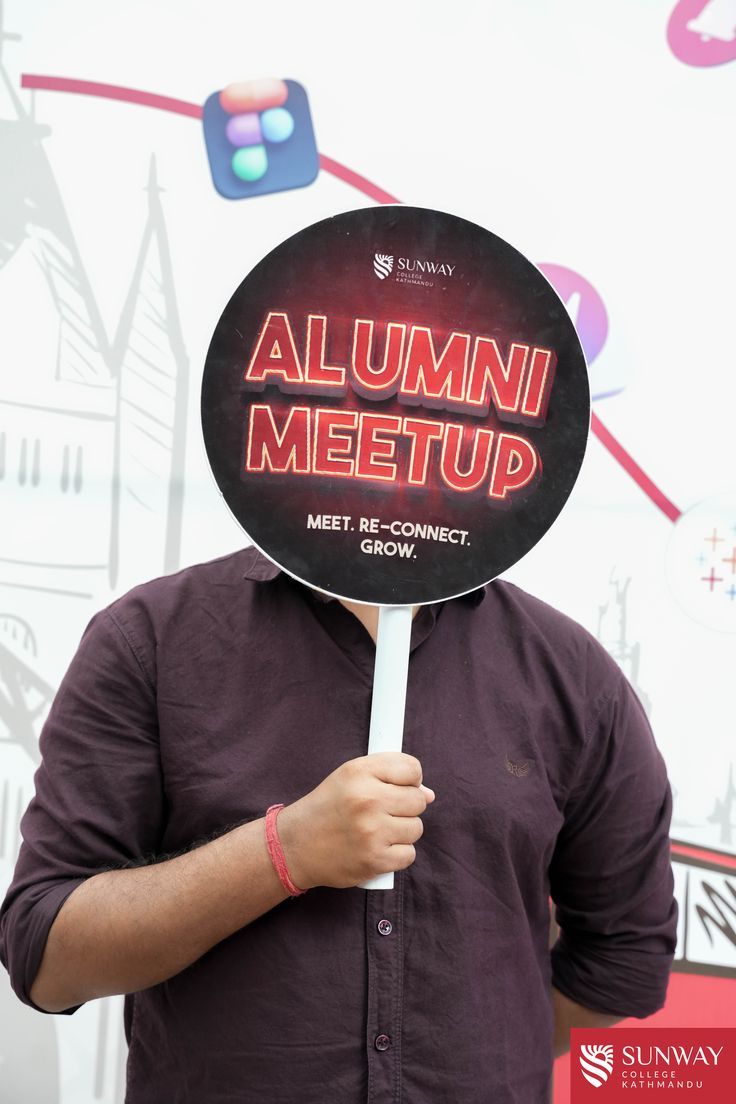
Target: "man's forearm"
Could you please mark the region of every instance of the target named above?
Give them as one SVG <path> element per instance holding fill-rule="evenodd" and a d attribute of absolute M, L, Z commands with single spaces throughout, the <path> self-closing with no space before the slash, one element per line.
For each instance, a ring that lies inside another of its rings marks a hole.
<path fill-rule="evenodd" d="M 90 877 L 69 895 L 50 929 L 42 961 L 29 996 L 46 1011 L 61 1011 L 96 997 L 138 991 L 163 982 L 187 967 L 215 945 L 286 899 L 287 895 L 270 860 L 262 818 L 237 828 L 185 854 L 152 865 L 104 872 Z M 319 886 L 348 889 L 379 873 L 405 869 L 414 861 L 422 827 L 421 815 L 434 798 L 434 792 L 422 784 L 421 763 L 413 756 L 399 752 L 382 752 L 345 761 L 308 794 L 280 810 L 277 831 L 291 878 L 304 891 Z"/>
<path fill-rule="evenodd" d="M 198 959 L 206 951 L 288 897 L 271 862 L 265 841 L 263 818 L 241 826 L 205 845 L 166 861 L 142 867 L 104 872 L 87 879 L 68 897 L 50 929 L 43 958 L 30 994 L 33 1001 L 48 1012 L 58 1012 L 96 997 L 137 991 L 165 981 Z"/>
<path fill-rule="evenodd" d="M 608 1027 L 620 1021 L 621 1017 L 599 1013 L 574 1002 L 554 988 L 552 990 L 554 1014 L 554 1055 L 556 1059 L 568 1051 L 570 1046 L 570 1032 L 571 1028 L 602 1027 Z"/>

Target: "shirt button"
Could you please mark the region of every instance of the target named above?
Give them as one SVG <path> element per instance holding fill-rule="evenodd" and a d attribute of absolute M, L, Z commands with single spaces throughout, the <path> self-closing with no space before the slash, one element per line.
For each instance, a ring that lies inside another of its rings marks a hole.
<path fill-rule="evenodd" d="M 377 1050 L 384 1051 L 388 1049 L 391 1043 L 390 1037 L 384 1034 L 379 1034 L 375 1039 L 374 1044 Z"/>
<path fill-rule="evenodd" d="M 382 935 L 389 935 L 393 929 L 391 922 L 387 919 L 381 919 L 377 925 L 378 932 Z"/>

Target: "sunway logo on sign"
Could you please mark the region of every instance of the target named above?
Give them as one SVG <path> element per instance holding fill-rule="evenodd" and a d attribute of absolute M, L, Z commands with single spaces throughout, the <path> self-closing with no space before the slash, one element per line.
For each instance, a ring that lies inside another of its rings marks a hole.
<path fill-rule="evenodd" d="M 417 284 L 429 287 L 434 286 L 434 277 L 452 278 L 457 265 L 434 259 L 403 257 L 399 257 L 396 263 L 396 269 L 394 277 L 396 282 Z M 394 269 L 394 256 L 375 252 L 373 260 L 373 269 L 376 276 L 382 280 L 389 276 Z"/>
<path fill-rule="evenodd" d="M 392 272 L 394 256 L 376 253 L 374 256 L 373 268 L 376 276 L 380 279 L 385 279 Z"/>
<path fill-rule="evenodd" d="M 733 1087 L 736 1082 L 736 1029 L 713 1028 L 685 1029 L 621 1029 L 604 1032 L 575 1028 L 571 1033 L 571 1104 L 586 1104 L 591 1101 L 617 1101 L 629 1099 L 632 1092 L 647 1099 L 666 1093 L 668 1101 L 674 1093 L 691 1097 L 695 1091 L 702 1104 L 733 1104 Z"/>
<path fill-rule="evenodd" d="M 452 276 L 456 265 L 451 265 L 448 263 L 431 260 L 425 260 L 401 257 L 398 261 L 397 268 L 399 272 L 414 272 L 420 275 L 437 275 Z"/>

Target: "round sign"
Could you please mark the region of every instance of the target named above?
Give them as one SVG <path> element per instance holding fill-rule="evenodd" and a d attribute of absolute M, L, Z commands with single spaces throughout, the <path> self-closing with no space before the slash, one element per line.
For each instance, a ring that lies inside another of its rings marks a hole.
<path fill-rule="evenodd" d="M 413 605 L 446 599 L 481 586 L 520 559 L 550 527 L 570 493 L 583 459 L 589 425 L 590 400 L 584 353 L 564 305 L 539 270 L 498 236 L 456 216 L 420 208 L 383 206 L 340 214 L 304 229 L 269 253 L 239 285 L 217 324 L 207 356 L 201 393 L 204 440 L 215 479 L 231 511 L 255 545 L 290 575 L 336 597 L 387 605 Z"/>

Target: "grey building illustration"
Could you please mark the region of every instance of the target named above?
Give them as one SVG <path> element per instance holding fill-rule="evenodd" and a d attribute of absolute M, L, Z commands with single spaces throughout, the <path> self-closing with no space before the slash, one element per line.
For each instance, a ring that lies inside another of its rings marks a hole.
<path fill-rule="evenodd" d="M 0 385 L 0 866 L 3 893 L 19 848 L 19 818 L 31 795 L 40 732 L 58 681 L 85 621 L 118 592 L 143 579 L 179 567 L 188 379 L 188 364 L 179 319 L 164 213 L 154 157 L 147 173 L 147 215 L 134 270 L 114 335 L 109 337 L 43 142 L 50 129 L 37 121 L 34 102 L 24 104 L 0 54 L 0 159 L 11 169 L 0 174 L 0 296 L 34 266 L 41 273 L 38 317 L 56 319 L 56 349 L 52 364 L 15 363 Z M 60 1100 L 59 1055 L 55 1024 L 16 1002 L 2 970 L 0 998 L 0 1038 L 0 1099 L 50 1104 Z M 94 1066 L 90 1073 L 89 1099 L 111 1102 L 122 1100 L 125 1053 L 115 1001 L 100 1001 L 98 1011 Z M 0 46 L 18 36 L 3 34 L 0 9 Z"/>
<path fill-rule="evenodd" d="M 185 442 L 188 364 L 179 321 L 166 229 L 153 157 L 148 178 L 148 215 L 136 265 L 113 341 L 109 340 L 49 163 L 41 146 L 45 131 L 24 108 L 2 63 L 0 73 L 15 118 L 0 120 L 0 146 L 3 162 L 15 168 L 0 179 L 0 266 L 8 268 L 22 250 L 31 250 L 41 270 L 58 319 L 57 358 L 41 388 L 35 374 L 23 365 L 28 391 L 0 392 L 0 502 L 5 522 L 0 539 L 0 723 L 4 738 L 20 740 L 32 756 L 43 711 L 37 699 L 48 701 L 52 689 L 37 672 L 39 634 L 52 608 L 58 625 L 69 602 L 85 602 L 91 610 L 114 591 L 154 573 L 175 570 L 179 564 L 183 494 L 182 471 Z"/>

